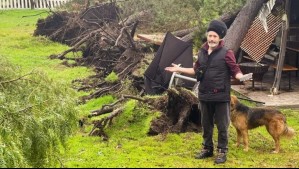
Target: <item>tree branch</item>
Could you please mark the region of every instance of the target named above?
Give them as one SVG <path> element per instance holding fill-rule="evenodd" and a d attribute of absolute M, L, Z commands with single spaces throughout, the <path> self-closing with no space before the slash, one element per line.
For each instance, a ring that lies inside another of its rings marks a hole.
<path fill-rule="evenodd" d="M 69 49 L 65 51 L 57 56 L 58 59 L 64 59 L 66 54 L 74 50 L 80 46 L 82 44 L 88 40 L 89 40 L 89 38 L 93 36 L 95 34 L 101 31 L 98 29 L 96 30 L 95 30 L 90 33 L 77 43 L 72 47 Z"/>
<path fill-rule="evenodd" d="M 0 84 L 10 83 L 18 80 L 23 80 L 21 79 L 32 74 L 33 72 L 33 71 L 29 73 L 15 79 L 7 81 L 0 82 Z"/>

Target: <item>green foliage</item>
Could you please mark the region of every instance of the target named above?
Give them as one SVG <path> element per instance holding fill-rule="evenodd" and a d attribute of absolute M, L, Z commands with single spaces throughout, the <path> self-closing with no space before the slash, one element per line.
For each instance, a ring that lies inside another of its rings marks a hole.
<path fill-rule="evenodd" d="M 202 45 L 202 41 L 205 37 L 206 30 L 210 21 L 216 19 L 217 19 L 222 15 L 226 13 L 231 13 L 241 9 L 241 7 L 245 4 L 246 0 L 234 1 L 236 0 L 227 0 L 223 1 L 217 0 L 198 0 L 199 5 L 200 7 L 198 11 L 198 18 L 194 19 L 194 25 L 199 27 L 199 31 L 196 35 L 196 37 L 194 43 L 194 49 L 197 50 Z"/>
<path fill-rule="evenodd" d="M 86 104 L 80 105 L 79 107 L 81 114 L 79 115 L 84 116 L 88 116 L 86 115 L 90 114 L 90 111 L 100 109 L 102 105 L 109 104 L 113 102 L 114 100 L 114 99 L 111 95 L 107 95 L 96 99 L 89 100 Z"/>
<path fill-rule="evenodd" d="M 210 21 L 214 19 L 218 19 L 222 14 L 227 13 L 234 12 L 238 10 L 245 4 L 246 0 L 238 0 L 240 1 L 232 0 L 190 0 L 186 1 L 178 0 L 162 0 L 164 1 L 156 0 L 129 0 L 127 1 L 119 3 L 124 12 L 124 17 L 138 12 L 139 11 L 146 10 L 150 9 L 154 15 L 152 21 L 148 18 L 147 22 L 150 22 L 146 28 L 142 29 L 143 33 L 148 32 L 162 32 L 179 30 L 187 28 L 198 27 L 199 29 L 195 36 L 194 43 L 195 51 L 202 45 L 202 40 L 205 36 L 206 29 Z"/>
<path fill-rule="evenodd" d="M 196 0 L 185 1 L 179 0 L 162 0 L 164 1 L 156 0 L 137 0 L 139 1 L 131 0 L 119 3 L 122 9 L 124 18 L 137 13 L 144 10 L 150 10 L 153 15 L 152 19 L 147 17 L 145 22 L 148 22 L 147 27 L 141 30 L 144 32 L 161 32 L 172 31 L 184 28 L 190 28 L 192 18 L 197 18 L 197 12 L 195 8 L 193 8 L 197 6 L 192 6 Z"/>
<path fill-rule="evenodd" d="M 149 130 L 150 122 L 151 122 L 153 118 L 157 117 L 158 114 L 150 112 L 141 105 L 138 105 L 136 101 L 130 101 L 125 104 L 125 108 L 124 112 L 119 115 L 114 121 L 113 125 L 107 129 L 107 131 L 108 135 L 116 139 L 137 139 L 146 137 Z"/>
<path fill-rule="evenodd" d="M 75 100 L 73 99 L 74 93 L 65 85 L 55 82 L 48 78 L 43 72 L 34 71 L 26 76 L 22 76 L 20 72 L 17 68 L 10 64 L 2 58 L 0 64 L 0 137 L 0 153 L 3 167 L 37 167 L 56 166 L 61 146 L 64 146 L 66 139 L 71 133 L 72 129 L 76 126 L 77 112 L 75 108 Z"/>
<path fill-rule="evenodd" d="M 233 12 L 239 9 L 243 5 L 245 4 L 246 0 L 234 1 L 236 0 L 227 0 L 223 1 L 217 0 L 190 0 L 186 1 L 178 0 L 166 0 L 162 1 L 156 0 L 141 0 L 137 1 L 133 0 L 127 0 L 127 1 L 119 3 L 123 11 L 123 16 L 126 17 L 133 14 L 143 10 L 151 10 L 154 15 L 154 21 L 150 26 L 153 31 L 166 31 L 171 31 L 185 28 L 189 28 L 192 26 L 207 26 L 208 22 L 219 17 L 220 16 L 225 13 Z"/>
<path fill-rule="evenodd" d="M 68 49 L 68 47 L 59 43 L 55 43 L 44 37 L 33 37 L 32 35 L 36 26 L 37 19 L 45 17 L 48 13 L 43 10 L 5 10 L 0 13 L 0 54 L 8 59 L 10 63 L 17 65 L 22 70 L 24 74 L 31 71 L 32 69 L 45 71 L 49 77 L 64 83 L 70 84 L 72 80 L 79 78 L 84 78 L 91 74 L 92 70 L 85 67 L 79 67 L 69 68 L 61 64 L 61 60 L 50 60 L 48 57 L 53 54 L 58 54 Z M 22 17 L 27 16 L 29 17 Z"/>
<path fill-rule="evenodd" d="M 76 123 L 77 115 L 75 95 L 79 95 L 68 87 L 73 79 L 89 76 L 91 71 L 84 67 L 68 68 L 60 64 L 60 60 L 51 60 L 47 57 L 53 54 L 57 54 L 67 49 L 67 47 L 58 43 L 54 43 L 44 37 L 32 37 L 37 19 L 41 17 L 45 17 L 48 13 L 40 10 L 6 10 L 0 12 L 0 53 L 0 106 L 0 167 L 56 167 L 59 159 L 60 153 L 64 146 L 66 140 L 70 134 Z M 16 81 L 5 83 L 1 82 L 12 80 L 32 71 L 34 67 L 33 73 Z M 9 61 L 5 61 L 4 56 L 7 60 Z"/>
<path fill-rule="evenodd" d="M 112 71 L 105 79 L 106 82 L 111 83 L 115 83 L 118 79 L 118 77 L 116 73 Z"/>
<path fill-rule="evenodd" d="M 120 126 L 110 130 L 110 138 L 108 142 L 103 141 L 98 137 L 83 137 L 80 135 L 73 137 L 69 140 L 69 145 L 73 145 L 68 150 L 64 159 L 65 167 L 87 168 L 95 167 L 99 168 L 126 167 L 133 168 L 137 167 L 146 168 L 196 168 L 213 168 L 217 167 L 226 168 L 233 168 L 237 167 L 246 168 L 258 168 L 263 167 L 267 168 L 284 167 L 298 167 L 299 138 L 297 135 L 292 139 L 281 139 L 281 143 L 282 151 L 278 154 L 271 154 L 274 143 L 272 138 L 264 127 L 259 128 L 249 131 L 250 148 L 248 152 L 244 152 L 242 146 L 238 148 L 234 145 L 236 141 L 236 132 L 234 127 L 230 126 L 229 131 L 229 147 L 228 160 L 225 164 L 214 166 L 214 158 L 210 158 L 202 160 L 194 159 L 194 154 L 200 151 L 202 140 L 201 133 L 188 133 L 160 135 L 151 137 L 144 136 L 141 131 L 139 136 L 135 135 L 132 131 L 137 130 L 128 122 L 123 121 L 121 126 L 119 121 L 115 120 L 112 126 Z M 282 111 L 287 117 L 289 125 L 297 131 L 299 130 L 297 117 L 298 111 L 290 110 Z M 214 134 L 215 144 L 217 139 L 217 131 L 215 126 Z M 140 131 L 143 128 L 141 124 Z"/>

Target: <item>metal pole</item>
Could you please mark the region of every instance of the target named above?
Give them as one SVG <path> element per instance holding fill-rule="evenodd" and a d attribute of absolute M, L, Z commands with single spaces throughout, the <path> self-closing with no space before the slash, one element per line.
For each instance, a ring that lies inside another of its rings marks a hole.
<path fill-rule="evenodd" d="M 177 78 L 178 78 L 190 81 L 195 82 L 196 82 L 198 81 L 194 78 L 189 77 L 178 74 L 173 75 Z"/>

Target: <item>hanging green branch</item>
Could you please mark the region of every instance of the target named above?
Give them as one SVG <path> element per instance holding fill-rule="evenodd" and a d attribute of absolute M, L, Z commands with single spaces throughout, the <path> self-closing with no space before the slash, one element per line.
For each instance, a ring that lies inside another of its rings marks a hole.
<path fill-rule="evenodd" d="M 30 75 L 34 73 L 33 72 L 32 70 L 31 72 L 22 76 L 15 79 L 10 80 L 6 81 L 4 81 L 0 82 L 1 86 L 3 84 L 14 82 L 20 80 L 21 80 L 25 77 Z"/>

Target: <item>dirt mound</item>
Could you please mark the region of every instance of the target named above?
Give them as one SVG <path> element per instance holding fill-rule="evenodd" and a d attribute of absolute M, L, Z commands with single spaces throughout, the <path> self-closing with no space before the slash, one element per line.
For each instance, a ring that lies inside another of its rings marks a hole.
<path fill-rule="evenodd" d="M 37 28 L 34 33 L 34 36 L 46 36 L 53 41 L 63 43 L 69 45 L 70 45 L 80 36 L 82 32 L 85 32 L 88 25 L 86 24 L 82 21 L 77 19 L 77 15 L 74 13 L 69 13 L 65 11 L 61 11 L 63 12 L 54 13 L 45 19 L 39 19 L 37 23 Z"/>

